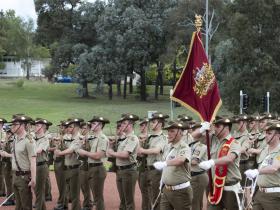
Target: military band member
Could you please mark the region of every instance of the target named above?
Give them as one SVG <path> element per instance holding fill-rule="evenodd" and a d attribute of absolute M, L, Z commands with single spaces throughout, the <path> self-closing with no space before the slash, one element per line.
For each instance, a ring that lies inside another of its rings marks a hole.
<path fill-rule="evenodd" d="M 12 184 L 12 165 L 11 158 L 9 157 L 2 157 L 3 165 L 3 173 L 6 186 L 6 197 L 8 197 L 13 193 Z M 11 154 L 14 138 L 14 136 L 12 132 L 10 127 L 9 127 L 5 129 L 6 134 L 5 139 L 3 143 L 3 151 L 5 151 L 10 154 Z M 5 206 L 15 205 L 14 196 L 12 196 L 2 205 Z"/>
<path fill-rule="evenodd" d="M 259 162 L 259 169 L 251 169 L 245 172 L 248 178 L 253 179 L 257 177 L 257 181 L 258 189 L 253 199 L 253 210 L 268 210 L 272 209 L 279 210 L 280 208 L 279 204 L 280 202 L 280 121 L 273 121 L 267 124 L 265 138 L 265 140 L 268 146 L 263 149 L 260 155 Z"/>
<path fill-rule="evenodd" d="M 34 139 L 27 133 L 27 123 L 29 123 L 32 118 L 22 115 L 20 116 L 16 116 L 12 120 L 11 130 L 15 135 L 15 139 L 13 144 L 12 153 L 10 154 L 4 151 L 1 152 L 1 156 L 8 157 L 12 157 L 13 182 L 13 187 L 15 195 L 16 203 L 16 210 L 32 210 L 32 194 L 31 189 L 35 189 L 36 179 L 36 147 Z"/>
<path fill-rule="evenodd" d="M 144 147 L 140 147 L 137 152 L 141 154 L 146 155 L 147 166 L 146 164 L 145 170 L 147 171 L 147 182 L 148 190 L 151 194 L 151 199 L 152 203 L 154 203 L 159 193 L 159 188 L 161 177 L 161 171 L 155 170 L 155 169 L 153 165 L 156 161 L 162 161 L 162 157 L 164 149 L 167 144 L 167 139 L 165 135 L 163 133 L 162 129 L 164 126 L 165 120 L 170 116 L 160 113 L 161 112 L 157 112 L 152 114 L 151 118 L 149 120 L 149 126 L 152 132 L 152 133 L 148 138 Z M 153 209 L 159 209 L 160 205 L 158 205 Z M 144 202 L 149 202 L 149 200 L 148 200 Z"/>
<path fill-rule="evenodd" d="M 79 150 L 79 154 L 88 157 L 89 169 L 89 176 L 91 189 L 93 193 L 96 206 L 97 210 L 105 210 L 103 191 L 104 191 L 104 182 L 107 174 L 103 163 L 106 159 L 106 153 L 108 145 L 108 139 L 103 132 L 104 125 L 110 121 L 100 116 L 94 116 L 89 122 L 91 126 L 91 130 L 93 134 L 89 136 L 88 140 L 90 145 L 90 151 L 86 151 L 82 149 Z"/>
<path fill-rule="evenodd" d="M 201 169 L 198 165 L 201 162 L 207 160 L 207 146 L 203 143 L 205 138 L 200 131 L 201 126 L 202 127 L 200 123 L 196 123 L 189 126 L 192 130 L 191 134 L 194 141 L 190 143 L 189 146 L 191 149 L 191 185 L 193 190 L 192 209 L 202 210 L 203 208 L 203 200 L 204 192 L 205 192 L 208 185 L 208 177 L 206 171 Z"/>
<path fill-rule="evenodd" d="M 48 172 L 49 172 L 48 163 L 48 158 L 49 140 L 47 136 L 46 137 L 46 132 L 48 128 L 53 124 L 45 119 L 40 118 L 36 118 L 34 122 L 35 126 L 35 134 L 36 152 L 37 156 L 36 161 L 36 181 L 35 196 L 36 194 L 35 208 L 38 210 L 46 210 L 45 197 L 45 190 Z"/>
<path fill-rule="evenodd" d="M 117 186 L 121 202 L 119 209 L 122 210 L 134 210 L 135 208 L 134 196 L 135 192 L 135 187 L 138 175 L 137 168 L 136 160 L 137 154 L 137 150 L 139 146 L 139 142 L 138 138 L 134 133 L 134 124 L 139 118 L 138 116 L 131 114 L 123 114 L 119 122 L 121 122 L 121 130 L 125 133 L 126 137 L 124 140 L 118 143 L 118 147 L 116 152 L 110 148 L 107 152 L 108 156 L 116 157 L 117 175 Z"/>
<path fill-rule="evenodd" d="M 151 205 L 152 201 L 151 202 L 151 197 L 150 193 L 148 189 L 148 177 L 147 175 L 148 171 L 146 170 L 145 169 L 147 165 L 146 155 L 141 154 L 137 153 L 138 169 L 139 175 L 138 180 L 139 186 L 141 193 L 142 198 L 142 202 L 141 207 L 142 205 L 142 210 L 147 210 L 151 209 Z M 140 134 L 138 135 L 139 141 L 140 146 L 145 148 L 147 143 L 148 135 L 148 126 L 149 120 L 148 118 L 144 118 L 139 120 L 139 128 Z"/>
<path fill-rule="evenodd" d="M 65 158 L 66 181 L 67 182 L 68 181 L 70 188 L 71 209 L 74 210 L 79 210 L 81 209 L 80 202 L 80 185 L 79 176 L 80 166 L 80 162 L 78 158 L 77 152 L 81 145 L 80 142 L 80 132 L 79 134 L 80 127 L 80 123 L 83 122 L 83 119 L 76 118 L 72 119 L 68 119 L 66 124 L 65 122 L 67 129 L 71 134 L 71 139 L 69 140 L 64 140 L 64 143 L 66 147 L 67 148 L 62 151 L 57 149 L 54 153 L 57 156 L 64 156 Z"/>
<path fill-rule="evenodd" d="M 231 210 L 235 210 L 240 209 L 240 201 L 238 195 L 240 188 L 241 175 L 239 169 L 240 153 L 241 147 L 239 142 L 234 139 L 230 132 L 232 127 L 233 120 L 225 116 L 217 116 L 213 123 L 215 135 L 212 139 L 211 152 L 211 160 L 201 162 L 199 165 L 200 168 L 207 170 L 214 166 L 213 175 L 213 188 L 214 186 L 213 195 L 209 196 L 210 205 L 207 209 L 214 210 L 224 210 L 222 209 Z"/>
<path fill-rule="evenodd" d="M 161 196 L 160 207 L 161 210 L 168 210 L 172 209 L 179 210 L 191 210 L 193 192 L 192 194 L 192 188 L 190 184 L 191 176 L 190 172 L 191 152 L 189 146 L 182 140 L 183 136 L 183 130 L 187 128 L 181 124 L 183 123 L 170 121 L 165 128 L 168 132 L 168 141 L 169 143 L 164 153 L 164 161 L 159 161 L 154 163 L 155 168 L 162 171 L 162 184 L 164 185 Z"/>

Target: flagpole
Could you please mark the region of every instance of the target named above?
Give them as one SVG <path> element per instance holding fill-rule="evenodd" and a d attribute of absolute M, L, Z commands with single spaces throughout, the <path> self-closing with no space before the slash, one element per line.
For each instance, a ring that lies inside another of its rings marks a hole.
<path fill-rule="evenodd" d="M 209 61 L 208 51 L 209 39 L 209 27 L 208 29 L 209 25 L 209 18 L 208 20 L 209 12 L 209 4 L 208 0 L 206 0 L 206 27 L 205 25 L 206 29 L 205 28 L 206 36 L 205 34 L 206 38 L 205 47 L 206 55 Z"/>
<path fill-rule="evenodd" d="M 208 171 L 209 185 L 209 191 L 211 197 L 213 194 L 213 185 L 212 176 L 212 172 L 211 167 Z M 212 159 L 211 158 L 210 147 L 210 139 L 209 132 L 207 129 L 206 133 L 206 137 L 207 151 L 208 160 Z M 202 24 L 202 20 L 200 15 L 196 15 L 195 25 L 197 29 L 197 33 L 201 30 Z M 207 27 L 209 26 L 206 26 L 206 31 L 208 30 Z M 208 54 L 206 51 L 206 56 L 208 56 Z M 207 8 L 208 6 L 208 0 L 207 1 Z M 208 20 L 208 18 L 206 18 L 207 22 Z M 208 17 L 208 15 L 206 16 Z"/>

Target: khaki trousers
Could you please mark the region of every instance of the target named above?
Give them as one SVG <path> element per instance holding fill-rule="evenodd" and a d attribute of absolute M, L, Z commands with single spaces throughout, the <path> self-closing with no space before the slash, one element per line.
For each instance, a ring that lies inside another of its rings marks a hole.
<path fill-rule="evenodd" d="M 102 164 L 101 166 L 90 167 L 89 170 L 89 175 L 90 185 L 92 192 L 92 193 L 94 196 L 94 200 L 96 204 L 96 210 L 103 210 L 105 209 L 104 200 L 104 184 L 107 173 L 105 168 Z"/>
<path fill-rule="evenodd" d="M 148 189 L 151 195 L 151 199 L 153 205 L 159 193 L 159 189 L 161 177 L 161 171 L 155 170 L 156 169 L 152 170 L 148 170 L 147 177 L 148 175 Z M 154 209 L 155 210 L 159 210 L 160 208 L 159 201 L 160 203 L 160 199 L 159 197 L 158 204 Z"/>
<path fill-rule="evenodd" d="M 280 193 L 266 193 L 258 191 L 257 192 L 254 198 L 253 199 L 253 210 L 280 210 Z"/>
<path fill-rule="evenodd" d="M 203 206 L 203 196 L 205 191 L 206 191 L 208 184 L 208 177 L 207 173 L 202 173 L 204 174 L 195 175 L 197 176 L 192 176 L 191 180 L 191 184 L 193 192 L 192 207 L 193 210 L 202 210 Z"/>
<path fill-rule="evenodd" d="M 138 172 L 136 169 L 132 168 L 130 169 L 118 170 L 117 173 L 116 179 L 118 191 L 121 203 L 120 204 L 119 210 L 135 210 L 134 193 L 135 195 L 135 187 L 138 176 Z"/>
<path fill-rule="evenodd" d="M 28 185 L 30 181 L 30 175 L 18 176 L 15 175 L 15 173 L 13 173 L 13 187 L 15 195 L 16 203 L 16 205 L 15 210 L 32 210 L 32 194 L 31 189 Z"/>
<path fill-rule="evenodd" d="M 6 197 L 7 197 L 11 194 L 13 193 L 12 184 L 12 165 L 10 161 L 6 161 L 8 162 L 4 162 L 3 173 L 6 186 Z M 11 196 L 13 197 L 9 200 L 12 200 L 14 196 Z"/>
<path fill-rule="evenodd" d="M 74 168 L 76 169 L 67 169 L 66 172 L 66 183 L 67 181 L 69 182 L 70 190 L 71 208 L 73 210 L 79 210 L 81 209 L 80 200 L 80 182 L 79 175 L 80 169 L 78 168 Z"/>
<path fill-rule="evenodd" d="M 92 201 L 91 196 L 90 187 L 89 174 L 88 167 L 82 165 L 80 168 L 80 178 L 81 190 L 84 198 L 83 203 L 83 207 L 90 207 L 92 205 L 91 202 Z"/>
<path fill-rule="evenodd" d="M 46 162 L 45 164 L 38 166 L 36 166 L 36 185 L 35 189 L 36 199 L 35 204 L 36 210 L 46 210 L 45 197 L 45 191 L 47 178 L 48 172 L 48 166 Z"/>
<path fill-rule="evenodd" d="M 192 188 L 190 187 L 178 190 L 169 190 L 164 187 L 163 189 L 163 193 L 161 194 L 160 209 L 161 210 L 191 210 L 192 198 L 193 197 Z"/>
<path fill-rule="evenodd" d="M 238 210 L 239 208 L 235 193 L 232 191 L 223 191 L 223 194 L 220 203 L 217 205 L 210 205 L 208 208 L 208 210 Z"/>
<path fill-rule="evenodd" d="M 60 160 L 62 161 L 55 161 L 54 164 L 54 169 L 57 185 L 59 193 L 59 196 L 57 201 L 57 205 L 62 206 L 67 206 L 66 197 L 66 173 L 64 169 L 64 160 Z"/>
<path fill-rule="evenodd" d="M 138 182 L 142 197 L 142 210 L 150 210 L 151 208 L 152 199 L 151 198 L 151 194 L 149 190 L 148 175 L 148 171 L 140 171 L 139 174 Z"/>

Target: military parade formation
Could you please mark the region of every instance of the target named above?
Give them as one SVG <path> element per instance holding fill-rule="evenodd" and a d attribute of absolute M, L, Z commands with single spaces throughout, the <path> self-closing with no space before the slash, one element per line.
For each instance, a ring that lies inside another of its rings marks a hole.
<path fill-rule="evenodd" d="M 110 121 L 102 116 L 94 116 L 88 121 L 78 118 L 73 118 L 62 121 L 57 126 L 58 133 L 49 132 L 49 128 L 53 124 L 46 119 L 40 118 L 33 119 L 23 114 L 15 114 L 10 122 L 0 117 L 1 158 L 0 167 L 0 196 L 7 197 L 1 206 L 14 205 L 16 210 L 47 209 L 45 202 L 52 199 L 49 172 L 49 166 L 53 165 L 59 195 L 54 210 L 72 209 L 73 210 L 106 209 L 104 185 L 108 171 L 116 174 L 116 183 L 120 201 L 119 210 L 131 210 L 136 209 L 134 199 L 136 183 L 138 183 L 142 197 L 141 210 L 200 210 L 204 208 L 214 210 L 261 210 L 280 209 L 280 119 L 272 114 L 266 113 L 260 115 L 216 116 L 212 123 L 195 121 L 188 115 L 179 115 L 176 120 L 168 120 L 169 116 L 160 112 L 153 112 L 150 117 L 140 118 L 134 114 L 122 114 L 117 122 L 114 134 L 106 135 L 103 129 Z M 207 154 L 206 133 L 210 135 L 210 154 Z M 82 203 L 79 197 L 82 192 Z"/>

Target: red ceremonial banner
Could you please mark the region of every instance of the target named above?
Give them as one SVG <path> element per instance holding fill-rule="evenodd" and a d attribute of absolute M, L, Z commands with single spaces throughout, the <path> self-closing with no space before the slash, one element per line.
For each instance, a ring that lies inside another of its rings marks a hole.
<path fill-rule="evenodd" d="M 175 86 L 171 99 L 179 103 L 189 109 L 200 117 L 201 121 L 205 121 L 212 122 L 214 119 L 218 110 L 222 104 L 216 79 L 211 67 L 208 61 L 203 45 L 200 32 L 194 32 L 193 34 L 189 52 L 186 64 L 180 77 Z"/>

